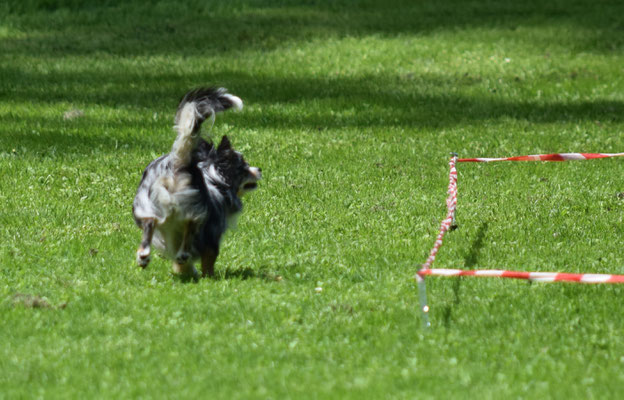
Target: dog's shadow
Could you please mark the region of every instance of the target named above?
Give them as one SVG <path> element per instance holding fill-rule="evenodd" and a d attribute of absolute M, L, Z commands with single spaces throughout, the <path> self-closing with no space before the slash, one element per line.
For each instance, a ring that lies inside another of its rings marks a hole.
<path fill-rule="evenodd" d="M 282 280 L 282 276 L 275 273 L 267 267 L 260 267 L 256 269 L 249 267 L 227 267 L 224 269 L 217 269 L 214 276 L 202 278 L 189 276 L 183 276 L 172 274 L 174 279 L 179 282 L 184 284 L 191 283 L 197 283 L 203 280 L 210 281 L 241 280 L 258 279 L 268 281 L 278 281 Z"/>
<path fill-rule="evenodd" d="M 218 280 L 242 280 L 257 279 L 269 282 L 279 282 L 283 280 L 283 277 L 272 268 L 266 265 L 262 265 L 255 268 L 241 266 L 237 268 L 227 267 L 221 270 L 217 270 L 215 276 L 211 279 Z"/>
<path fill-rule="evenodd" d="M 215 276 L 211 279 L 216 280 L 245 280 L 262 277 L 260 271 L 255 270 L 249 267 L 240 267 L 236 268 L 228 267 L 224 270 L 216 271 Z"/>
<path fill-rule="evenodd" d="M 246 267 L 236 268 L 236 269 L 228 267 L 224 270 L 220 270 L 215 271 L 215 275 L 212 277 L 202 277 L 199 275 L 195 276 L 189 275 L 182 275 L 171 273 L 172 278 L 176 281 L 183 284 L 198 283 L 203 280 L 210 281 L 235 280 L 246 280 L 259 277 L 259 273 L 252 268 Z"/>

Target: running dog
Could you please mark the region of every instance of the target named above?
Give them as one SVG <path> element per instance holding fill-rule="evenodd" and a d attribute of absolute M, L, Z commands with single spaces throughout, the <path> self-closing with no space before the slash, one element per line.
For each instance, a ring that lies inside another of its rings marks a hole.
<path fill-rule="evenodd" d="M 133 213 L 136 224 L 143 230 L 142 239 L 136 257 L 138 265 L 144 268 L 150 263 L 152 245 L 167 258 L 173 261 L 173 272 L 182 276 L 197 279 L 199 275 L 193 264 L 201 259 L 202 276 L 214 277 L 214 265 L 219 252 L 221 239 L 230 224 L 242 210 L 241 195 L 256 189 L 261 178 L 261 169 L 249 166 L 240 153 L 234 150 L 227 136 L 223 136 L 218 146 L 201 137 L 201 125 L 208 118 L 214 124 L 215 114 L 231 108 L 241 110 L 243 105 L 241 99 L 229 93 L 224 88 L 201 88 L 188 92 L 180 101 L 175 118 L 174 130 L 178 133 L 170 152 L 152 161 L 145 169 L 133 203 Z"/>

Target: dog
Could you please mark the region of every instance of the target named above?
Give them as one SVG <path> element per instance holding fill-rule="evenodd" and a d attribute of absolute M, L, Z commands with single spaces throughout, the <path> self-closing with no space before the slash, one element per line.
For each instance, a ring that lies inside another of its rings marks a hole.
<path fill-rule="evenodd" d="M 261 168 L 250 166 L 239 152 L 234 150 L 228 137 L 223 136 L 218 146 L 201 137 L 201 125 L 208 118 L 213 125 L 216 114 L 231 108 L 241 110 L 243 105 L 241 98 L 228 93 L 225 88 L 201 88 L 187 92 L 180 102 L 175 117 L 174 130 L 178 133 L 170 152 L 152 161 L 145 169 L 133 202 L 133 214 L 135 222 L 143 230 L 141 242 L 136 254 L 136 262 L 144 269 L 150 262 L 152 245 L 166 258 L 172 260 L 174 273 L 195 279 L 200 277 L 193 264 L 200 258 L 201 262 L 202 277 L 213 277 L 215 264 L 223 234 L 242 210 L 241 196 L 256 189 L 262 176 Z"/>

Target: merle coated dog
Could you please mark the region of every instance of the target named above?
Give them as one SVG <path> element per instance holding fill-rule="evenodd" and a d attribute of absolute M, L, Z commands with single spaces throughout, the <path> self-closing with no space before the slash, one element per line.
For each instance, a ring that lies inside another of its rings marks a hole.
<path fill-rule="evenodd" d="M 220 240 L 231 222 L 242 210 L 241 195 L 257 188 L 257 183 L 261 178 L 261 169 L 249 166 L 240 153 L 234 150 L 227 136 L 223 136 L 218 146 L 200 137 L 201 125 L 208 118 L 214 123 L 215 114 L 231 108 L 242 109 L 242 100 L 221 88 L 202 88 L 188 92 L 179 103 L 174 128 L 177 133 L 171 152 L 152 161 L 145 169 L 133 203 L 133 213 L 136 224 L 143 230 L 142 240 L 137 252 L 137 263 L 144 269 L 150 262 L 152 245 L 173 262 L 174 273 L 197 279 L 199 275 L 193 263 L 201 258 L 202 276 L 214 276 L 214 265 L 219 252 Z"/>

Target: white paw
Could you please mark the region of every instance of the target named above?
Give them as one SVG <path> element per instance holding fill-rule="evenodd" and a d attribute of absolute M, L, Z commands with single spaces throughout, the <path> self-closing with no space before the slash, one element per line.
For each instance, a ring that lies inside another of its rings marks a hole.
<path fill-rule="evenodd" d="M 140 267 L 145 268 L 149 263 L 151 259 L 150 252 L 150 248 L 148 247 L 146 248 L 141 248 L 137 251 L 137 255 L 136 257 L 137 263 Z"/>

